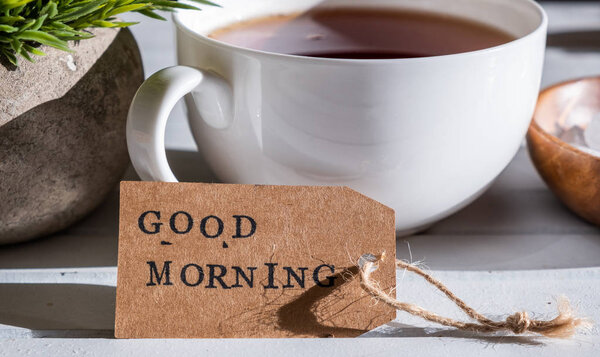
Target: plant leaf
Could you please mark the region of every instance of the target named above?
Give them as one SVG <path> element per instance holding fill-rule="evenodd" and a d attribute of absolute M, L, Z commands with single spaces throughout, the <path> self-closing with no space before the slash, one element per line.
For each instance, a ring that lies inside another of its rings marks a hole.
<path fill-rule="evenodd" d="M 45 20 L 48 16 L 48 14 L 43 14 L 45 15 L 40 16 L 33 24 L 31 27 L 31 30 L 39 30 L 39 29 L 43 24 Z"/>
<path fill-rule="evenodd" d="M 47 55 L 43 52 L 27 44 L 23 44 L 23 48 L 30 53 L 31 53 L 38 56 L 43 56 Z"/>
<path fill-rule="evenodd" d="M 72 21 L 89 14 L 97 10 L 105 4 L 107 0 L 97 0 L 93 1 L 87 5 L 79 7 L 75 7 L 73 11 L 66 13 L 62 15 L 57 15 L 54 20 L 65 22 Z"/>
<path fill-rule="evenodd" d="M 207 0 L 189 0 L 191 1 L 202 4 L 208 5 L 210 6 L 221 7 L 220 5 Z"/>
<path fill-rule="evenodd" d="M 20 26 L 19 31 L 19 33 L 24 31 L 25 30 L 30 28 L 35 22 L 35 20 L 31 19 L 27 20 L 26 20 L 22 26 Z"/>
<path fill-rule="evenodd" d="M 22 42 L 16 38 L 14 38 L 10 43 L 12 48 L 15 53 L 19 53 L 21 49 L 22 45 Z"/>
<path fill-rule="evenodd" d="M 3 24 L 8 25 L 12 25 L 16 22 L 23 21 L 25 20 L 25 18 L 21 16 L 0 16 L 0 23 Z"/>
<path fill-rule="evenodd" d="M 0 4 L 0 11 L 5 11 L 24 6 L 25 5 L 34 0 L 3 0 Z"/>
<path fill-rule="evenodd" d="M 1 48 L 2 53 L 9 61 L 11 63 L 16 66 L 18 63 L 16 56 L 10 51 L 4 48 Z"/>
<path fill-rule="evenodd" d="M 0 55 L 15 65 L 19 56 L 31 60 L 34 55 L 39 56 L 45 53 L 35 48 L 42 44 L 70 52 L 67 41 L 74 40 L 83 40 L 93 37 L 93 34 L 82 30 L 93 27 L 110 28 L 117 28 L 130 26 L 138 23 L 120 21 L 116 16 L 128 12 L 136 12 L 154 19 L 166 20 L 158 11 L 172 12 L 178 9 L 200 10 L 193 3 L 215 6 L 220 6 L 209 0 L 192 0 L 186 3 L 175 0 L 0 0 Z"/>
<path fill-rule="evenodd" d="M 15 32 L 19 30 L 17 27 L 15 27 L 8 25 L 0 24 L 0 31 L 10 33 Z"/>
<path fill-rule="evenodd" d="M 17 39 L 32 41 L 69 52 L 73 52 L 68 46 L 66 42 L 57 38 L 51 34 L 40 31 L 27 30 L 27 31 L 22 32 L 18 35 Z"/>
<path fill-rule="evenodd" d="M 109 17 L 126 12 L 134 11 L 139 10 L 143 8 L 145 8 L 149 6 L 149 4 L 133 4 L 131 5 L 127 5 L 115 8 L 107 13 L 107 17 Z"/>
<path fill-rule="evenodd" d="M 35 62 L 31 57 L 27 51 L 21 48 L 20 47 L 19 51 L 14 51 L 31 62 Z"/>
<path fill-rule="evenodd" d="M 152 3 L 157 6 L 169 8 L 176 8 L 193 10 L 197 10 L 198 8 L 194 6 L 173 1 L 161 0 L 156 0 L 152 1 Z"/>
<path fill-rule="evenodd" d="M 47 5 L 43 7 L 41 11 L 40 10 L 40 15 L 42 15 L 47 14 L 50 19 L 54 18 L 58 13 L 58 9 L 57 4 L 53 1 L 49 1 Z"/>
<path fill-rule="evenodd" d="M 146 9 L 141 9 L 143 10 L 137 10 L 136 12 L 140 13 L 148 17 L 153 18 L 159 20 L 166 21 L 166 19 L 150 10 Z"/>

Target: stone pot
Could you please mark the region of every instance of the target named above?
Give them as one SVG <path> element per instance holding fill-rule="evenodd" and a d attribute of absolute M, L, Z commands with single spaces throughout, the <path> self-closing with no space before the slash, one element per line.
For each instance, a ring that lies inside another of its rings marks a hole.
<path fill-rule="evenodd" d="M 48 56 L 36 57 L 36 64 L 20 59 L 20 67 L 0 66 L 0 244 L 19 242 L 53 233 L 67 227 L 83 217 L 99 205 L 120 179 L 129 163 L 125 134 L 128 107 L 144 76 L 139 50 L 129 30 L 97 29 L 93 39 L 81 41 L 73 46 L 75 53 L 68 53 L 50 48 L 42 48 Z"/>

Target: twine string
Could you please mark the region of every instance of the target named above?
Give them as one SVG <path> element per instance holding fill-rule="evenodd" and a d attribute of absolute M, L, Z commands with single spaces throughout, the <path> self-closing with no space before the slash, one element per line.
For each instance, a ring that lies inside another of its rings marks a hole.
<path fill-rule="evenodd" d="M 576 317 L 567 298 L 561 297 L 558 302 L 558 315 L 552 320 L 539 320 L 531 319 L 526 311 L 517 312 L 509 316 L 503 321 L 493 321 L 475 310 L 459 298 L 442 283 L 418 267 L 400 260 L 396 260 L 396 267 L 407 270 L 420 276 L 440 291 L 467 315 L 477 322 L 463 322 L 431 312 L 415 304 L 399 301 L 381 289 L 376 281 L 372 279 L 371 275 L 380 261 L 384 260 L 384 255 L 376 256 L 365 254 L 359 260 L 361 284 L 366 291 L 375 298 L 397 309 L 438 324 L 468 331 L 486 333 L 501 331 L 510 331 L 515 334 L 536 333 L 547 337 L 560 338 L 570 338 L 578 328 L 591 326 L 591 322 L 586 319 Z"/>

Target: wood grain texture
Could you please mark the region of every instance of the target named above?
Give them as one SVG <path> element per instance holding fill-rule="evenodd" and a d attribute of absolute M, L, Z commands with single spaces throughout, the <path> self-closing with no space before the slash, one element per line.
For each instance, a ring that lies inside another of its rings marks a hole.
<path fill-rule="evenodd" d="M 540 95 L 534 117 L 527 135 L 529 153 L 536 168 L 548 186 L 561 200 L 568 207 L 580 216 L 592 223 L 600 226 L 600 157 L 594 156 L 564 142 L 555 136 L 556 130 L 563 125 L 559 122 L 567 116 L 569 111 L 577 109 L 592 113 L 600 113 L 600 77 L 592 77 L 584 79 L 576 80 L 567 82 L 547 88 Z"/>

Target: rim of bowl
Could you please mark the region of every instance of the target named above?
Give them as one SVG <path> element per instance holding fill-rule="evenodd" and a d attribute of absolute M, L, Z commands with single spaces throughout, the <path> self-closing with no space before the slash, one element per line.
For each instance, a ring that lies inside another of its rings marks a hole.
<path fill-rule="evenodd" d="M 539 132 L 553 142 L 566 149 L 574 152 L 578 154 L 582 154 L 592 159 L 600 161 L 600 157 L 591 154 L 587 152 L 583 151 L 560 139 L 556 136 L 546 131 L 538 124 L 535 113 L 534 114 L 531 123 L 530 128 Z M 544 96 L 562 87 L 570 85 L 577 82 L 597 80 L 600 81 L 600 75 L 595 75 L 593 76 L 584 76 L 553 84 L 545 88 L 540 92 L 537 103 L 536 108 L 541 105 Z"/>
<path fill-rule="evenodd" d="M 436 60 L 452 59 L 463 56 L 480 55 L 516 46 L 528 40 L 547 28 L 548 18 L 546 13 L 542 6 L 533 0 L 520 0 L 527 3 L 537 10 L 541 20 L 535 29 L 525 35 L 505 43 L 499 45 L 478 50 L 457 53 L 445 55 L 409 58 L 377 59 L 344 59 L 334 58 L 312 57 L 297 55 L 263 51 L 230 44 L 210 38 L 195 31 L 186 25 L 184 20 L 180 18 L 181 14 L 185 11 L 194 11 L 192 10 L 182 10 L 178 9 L 173 13 L 172 18 L 178 28 L 199 40 L 214 46 L 245 53 L 281 59 L 303 62 L 307 61 L 315 63 L 326 64 L 353 65 L 393 64 L 411 62 L 425 62 Z"/>

